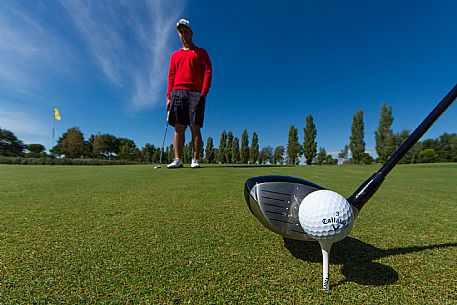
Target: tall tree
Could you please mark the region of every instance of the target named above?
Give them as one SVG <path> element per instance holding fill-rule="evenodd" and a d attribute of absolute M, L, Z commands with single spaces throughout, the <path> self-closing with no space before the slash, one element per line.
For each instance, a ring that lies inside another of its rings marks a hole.
<path fill-rule="evenodd" d="M 295 165 L 299 164 L 299 157 L 301 153 L 301 147 L 298 141 L 298 130 L 293 126 L 295 125 L 291 125 L 289 132 L 288 138 L 287 151 L 288 163 L 292 165 Z"/>
<path fill-rule="evenodd" d="M 304 129 L 304 139 L 303 152 L 306 159 L 306 161 L 307 165 L 311 165 L 312 161 L 313 161 L 317 154 L 317 145 L 316 140 L 317 132 L 316 127 L 313 121 L 313 117 L 309 114 L 306 119 L 306 126 Z"/>
<path fill-rule="evenodd" d="M 422 141 L 422 148 L 423 150 L 427 149 L 431 149 L 435 150 L 435 153 L 439 148 L 438 140 L 429 138 L 430 139 L 424 139 L 426 140 Z"/>
<path fill-rule="evenodd" d="M 203 148 L 205 144 L 205 143 L 202 139 L 201 144 L 201 149 L 200 149 L 198 158 L 199 160 L 203 160 L 204 156 L 204 152 Z M 193 159 L 193 156 L 192 157 Z"/>
<path fill-rule="evenodd" d="M 152 158 L 152 163 L 161 163 L 166 159 L 163 154 L 163 151 L 162 154 L 162 160 L 160 159 L 162 148 L 156 148 L 154 151 Z"/>
<path fill-rule="evenodd" d="M 218 157 L 218 161 L 223 164 L 226 163 L 225 149 L 227 145 L 227 134 L 225 130 L 223 130 L 220 137 L 219 152 Z"/>
<path fill-rule="evenodd" d="M 119 139 L 113 135 L 109 134 L 99 134 L 94 137 L 92 145 L 93 151 L 94 156 L 98 158 L 99 157 L 111 159 L 113 155 L 118 153 L 119 151 Z"/>
<path fill-rule="evenodd" d="M 0 129 L 0 155 L 5 156 L 22 156 L 25 146 L 21 140 L 19 140 L 13 132 L 5 129 Z"/>
<path fill-rule="evenodd" d="M 191 163 L 191 161 L 193 157 L 193 149 L 192 142 L 189 142 L 183 146 L 183 159 L 182 161 L 187 164 Z"/>
<path fill-rule="evenodd" d="M 212 137 L 208 137 L 206 143 L 205 154 L 205 158 L 207 163 L 214 163 L 215 159 L 213 142 L 213 138 Z"/>
<path fill-rule="evenodd" d="M 118 158 L 124 160 L 129 160 L 131 161 L 140 160 L 141 154 L 141 153 L 138 148 L 127 145 L 124 145 L 120 147 L 120 152 L 119 150 Z"/>
<path fill-rule="evenodd" d="M 172 163 L 175 158 L 175 152 L 174 145 L 172 144 L 170 144 L 168 148 L 167 146 L 167 151 L 165 155 L 165 156 L 161 157 L 166 160 L 167 160 L 167 163 Z"/>
<path fill-rule="evenodd" d="M 233 135 L 232 131 L 228 131 L 227 136 L 227 141 L 225 149 L 225 158 L 227 162 L 228 163 L 232 163 L 232 149 L 233 139 Z"/>
<path fill-rule="evenodd" d="M 422 149 L 422 142 L 417 142 L 410 150 L 406 155 L 411 154 L 410 163 L 413 164 L 418 162 L 418 158 L 419 154 Z"/>
<path fill-rule="evenodd" d="M 248 133 L 246 129 L 243 130 L 241 142 L 240 153 L 241 163 L 246 164 L 248 163 L 249 159 L 249 144 Z"/>
<path fill-rule="evenodd" d="M 218 163 L 219 149 L 218 147 L 214 147 L 213 149 L 214 155 L 214 159 L 213 163 Z"/>
<path fill-rule="evenodd" d="M 284 162 L 284 156 L 285 150 L 284 146 L 278 146 L 276 147 L 275 147 L 273 155 L 273 164 L 283 164 Z"/>
<path fill-rule="evenodd" d="M 438 143 L 437 154 L 438 152 L 438 161 L 441 162 L 457 162 L 457 133 L 447 134 L 449 133 L 443 133 L 443 134 L 439 136 Z"/>
<path fill-rule="evenodd" d="M 364 152 L 362 155 L 361 159 L 361 163 L 363 164 L 367 164 L 368 165 L 374 162 L 374 160 L 372 156 L 368 153 Z"/>
<path fill-rule="evenodd" d="M 140 153 L 136 146 L 136 145 L 133 140 L 125 138 L 119 138 L 119 149 L 118 158 L 121 159 L 128 160 L 132 161 L 137 159 L 138 158 Z"/>
<path fill-rule="evenodd" d="M 270 163 L 268 164 L 273 164 L 273 148 L 270 146 L 266 146 L 261 149 L 259 156 L 259 164 L 265 164 Z"/>
<path fill-rule="evenodd" d="M 327 158 L 327 153 L 325 149 L 326 148 L 319 148 L 319 153 L 317 155 L 317 163 L 318 165 L 322 165 L 326 163 L 325 162 Z M 308 165 L 310 165 L 309 163 Z"/>
<path fill-rule="evenodd" d="M 324 164 L 333 165 L 334 165 L 338 164 L 338 160 L 333 158 L 332 155 L 328 154 L 324 162 Z"/>
<path fill-rule="evenodd" d="M 35 158 L 41 158 L 46 157 L 46 153 L 45 151 L 46 149 L 44 145 L 40 144 L 28 144 L 27 146 L 26 144 L 26 149 L 29 151 L 26 156 L 28 157 Z"/>
<path fill-rule="evenodd" d="M 409 131 L 408 130 L 404 130 L 396 134 L 395 132 L 393 135 L 393 140 L 391 141 L 393 149 L 389 154 L 386 159 L 386 160 L 383 161 L 383 163 L 390 157 L 397 148 L 399 148 L 409 135 Z M 412 156 L 413 152 L 411 148 L 403 157 L 399 162 L 400 163 L 410 163 Z"/>
<path fill-rule="evenodd" d="M 93 156 L 97 158 L 102 157 L 109 157 L 109 152 L 108 144 L 104 135 L 100 134 L 99 135 L 93 136 L 92 143 L 92 152 Z"/>
<path fill-rule="evenodd" d="M 351 151 L 353 161 L 355 164 L 359 164 L 363 155 L 365 151 L 364 132 L 363 111 L 359 110 L 354 114 L 353 118 L 351 131 L 350 142 L 349 147 Z"/>
<path fill-rule="evenodd" d="M 85 153 L 86 157 L 93 158 L 95 158 L 96 157 L 93 152 L 93 147 L 95 136 L 96 135 L 91 135 L 85 143 L 85 148 L 86 152 Z"/>
<path fill-rule="evenodd" d="M 344 145 L 346 146 L 338 153 L 338 157 L 344 159 L 348 159 L 348 151 L 349 149 L 348 145 Z"/>
<path fill-rule="evenodd" d="M 156 150 L 155 146 L 149 143 L 146 143 L 144 147 L 141 150 L 141 152 L 142 160 L 149 163 L 155 163 L 153 160 L 154 154 Z"/>
<path fill-rule="evenodd" d="M 162 154 L 162 163 L 171 163 L 173 160 L 170 160 L 170 156 L 174 154 L 170 154 L 170 147 L 166 147 Z M 174 155 L 173 158 L 174 159 Z"/>
<path fill-rule="evenodd" d="M 118 138 L 118 142 L 119 148 L 122 146 L 126 146 L 124 145 L 136 147 L 136 145 L 134 141 L 130 139 L 126 138 Z"/>
<path fill-rule="evenodd" d="M 65 157 L 72 158 L 79 158 L 83 156 L 85 152 L 85 146 L 84 135 L 78 127 L 73 127 L 68 129 L 66 133 L 59 139 L 61 153 L 65 155 Z"/>
<path fill-rule="evenodd" d="M 250 146 L 250 151 L 249 156 L 250 154 L 250 160 L 252 164 L 254 164 L 258 161 L 259 155 L 259 150 L 258 137 L 256 133 L 257 132 L 253 132 L 252 139 L 251 148 Z"/>
<path fill-rule="evenodd" d="M 238 163 L 240 160 L 240 152 L 239 139 L 236 137 L 234 137 L 232 145 L 232 162 L 234 163 Z"/>
<path fill-rule="evenodd" d="M 382 104 L 380 118 L 377 131 L 375 131 L 375 142 L 376 140 L 375 148 L 379 158 L 380 162 L 384 163 L 391 154 L 392 154 L 395 149 L 395 138 L 391 126 L 393 122 L 392 111 L 392 107 L 389 105 Z"/>

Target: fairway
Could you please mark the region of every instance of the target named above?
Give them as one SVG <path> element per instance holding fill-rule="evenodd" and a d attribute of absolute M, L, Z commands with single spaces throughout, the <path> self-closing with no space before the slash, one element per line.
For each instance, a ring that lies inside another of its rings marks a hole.
<path fill-rule="evenodd" d="M 200 169 L 154 170 L 152 166 L 0 166 L 0 304 L 46 303 L 157 304 L 319 304 L 325 303 L 366 304 L 456 304 L 457 252 L 457 235 L 454 228 L 457 211 L 457 164 L 437 164 L 433 165 L 400 165 L 393 170 L 379 190 L 361 212 L 349 237 L 333 246 L 331 256 L 331 292 L 325 293 L 321 288 L 322 275 L 321 254 L 318 243 L 286 240 L 264 228 L 250 212 L 244 201 L 243 184 L 248 177 L 273 174 L 297 176 L 348 196 L 379 166 L 303 166 L 291 167 L 207 166 Z"/>

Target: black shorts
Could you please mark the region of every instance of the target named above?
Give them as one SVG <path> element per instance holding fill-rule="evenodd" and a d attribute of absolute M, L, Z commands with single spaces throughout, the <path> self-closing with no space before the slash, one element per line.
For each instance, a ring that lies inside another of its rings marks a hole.
<path fill-rule="evenodd" d="M 172 90 L 170 98 L 170 106 L 169 123 L 171 126 L 175 126 L 175 124 L 179 124 L 187 126 L 192 126 L 197 123 L 200 127 L 203 127 L 204 116 L 205 106 L 206 101 L 204 96 L 200 92 L 196 91 L 180 90 Z"/>

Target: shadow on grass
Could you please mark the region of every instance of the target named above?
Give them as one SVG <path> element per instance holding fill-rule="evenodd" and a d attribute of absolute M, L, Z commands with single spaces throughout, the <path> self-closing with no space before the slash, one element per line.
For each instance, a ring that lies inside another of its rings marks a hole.
<path fill-rule="evenodd" d="M 423 251 L 425 250 L 452 247 L 456 247 L 457 243 L 451 243 L 423 246 L 416 246 L 400 248 L 395 248 L 384 250 L 351 237 L 347 237 L 343 241 L 336 243 L 332 246 L 330 261 L 331 264 L 342 264 L 342 272 L 346 279 L 331 286 L 337 286 L 349 282 L 353 282 L 364 285 L 373 285 L 375 286 L 392 284 L 398 280 L 398 274 L 393 268 L 373 261 L 380 258 Z M 320 245 L 316 242 L 310 242 L 295 240 L 284 238 L 284 245 L 295 258 L 305 261 L 320 263 L 322 262 Z"/>

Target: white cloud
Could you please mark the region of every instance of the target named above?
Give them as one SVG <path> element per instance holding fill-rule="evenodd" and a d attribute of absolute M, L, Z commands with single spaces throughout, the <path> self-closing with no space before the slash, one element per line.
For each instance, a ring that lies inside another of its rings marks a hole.
<path fill-rule="evenodd" d="M 71 53 L 71 49 L 64 39 L 46 25 L 39 15 L 35 16 L 32 12 L 18 2 L 0 2 L 0 88 L 11 92 L 32 94 L 41 91 L 49 75 L 68 73 L 71 71 L 68 58 L 64 54 Z"/>
<path fill-rule="evenodd" d="M 49 100 L 49 92 L 56 92 L 60 79 L 79 78 L 87 73 L 87 63 L 93 62 L 107 81 L 116 90 L 115 94 L 125 97 L 125 107 L 128 113 L 134 114 L 142 110 L 149 109 L 163 102 L 167 81 L 168 60 L 173 48 L 173 41 L 176 41 L 175 24 L 181 15 L 186 0 L 112 1 L 64 0 L 58 2 L 34 2 L 32 6 L 20 1 L 0 1 L 0 92 L 36 101 L 40 99 L 28 97 L 44 97 L 40 100 Z M 85 58 L 88 49 L 90 56 Z"/>
<path fill-rule="evenodd" d="M 165 99 L 163 92 L 167 82 L 168 57 L 172 49 L 172 35 L 175 28 L 175 23 L 183 10 L 183 0 L 158 0 L 142 2 L 132 1 L 110 2 L 87 1 L 63 1 L 62 5 L 67 9 L 83 38 L 87 43 L 103 73 L 114 86 L 126 91 L 129 97 L 128 112 L 133 113 L 146 109 L 151 108 Z"/>
<path fill-rule="evenodd" d="M 41 121 L 33 117 L 33 114 L 22 111 L 7 111 L 0 108 L 0 127 L 14 132 L 14 133 L 31 136 L 45 136 L 49 134 L 50 127 L 45 124 Z"/>

